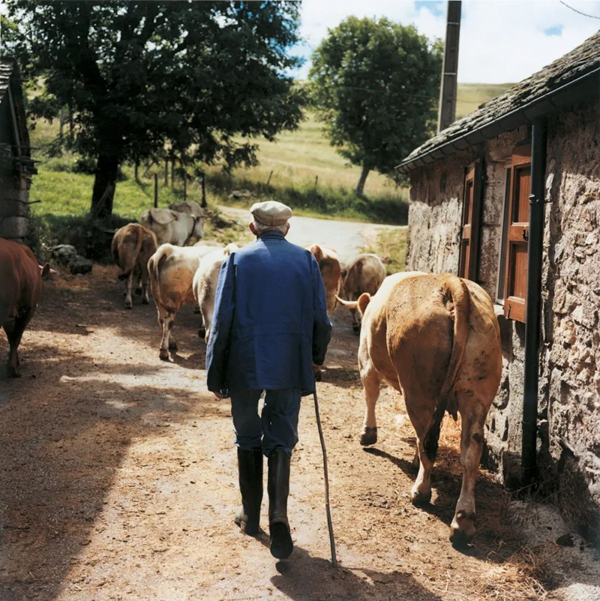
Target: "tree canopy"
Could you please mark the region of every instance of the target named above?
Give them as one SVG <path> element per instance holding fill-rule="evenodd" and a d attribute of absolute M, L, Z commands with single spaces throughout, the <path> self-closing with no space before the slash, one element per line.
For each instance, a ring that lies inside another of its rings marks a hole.
<path fill-rule="evenodd" d="M 6 51 L 17 57 L 25 78 L 44 78 L 44 92 L 29 105 L 33 116 L 53 117 L 62 106 L 68 106 L 75 120 L 73 147 L 84 155 L 98 159 L 91 207 L 96 214 L 111 214 L 118 168 L 123 162 L 155 157 L 167 147 L 175 154 L 207 163 L 223 161 L 229 167 L 256 162 L 256 144 L 234 141 L 233 136 L 250 137 L 263 136 L 270 140 L 281 130 L 295 128 L 301 119 L 302 96 L 286 72 L 297 65 L 299 59 L 288 56 L 288 49 L 298 41 L 298 4 L 294 2 L 170 1 L 117 0 L 74 2 L 66 0 L 7 0 L 8 18 L 16 27 L 8 28 Z"/>
<path fill-rule="evenodd" d="M 431 43 L 412 26 L 402 26 L 383 18 L 377 21 L 373 19 L 350 17 L 332 30 L 313 54 L 310 75 L 314 99 L 332 145 L 340 147 L 338 152 L 352 163 L 363 167 L 356 194 L 362 195 L 368 174 L 372 169 L 388 175 L 393 174 L 393 167 L 434 132 L 442 62 L 442 47 L 440 42 Z"/>

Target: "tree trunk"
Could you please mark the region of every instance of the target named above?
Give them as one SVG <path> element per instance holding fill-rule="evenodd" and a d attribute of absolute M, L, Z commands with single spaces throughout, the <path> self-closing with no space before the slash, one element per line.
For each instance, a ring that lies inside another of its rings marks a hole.
<path fill-rule="evenodd" d="M 358 182 L 357 186 L 356 191 L 357 196 L 362 197 L 364 193 L 364 189 L 367 177 L 371 169 L 363 164 L 361 175 Z"/>
<path fill-rule="evenodd" d="M 116 157 L 101 155 L 98 160 L 93 190 L 91 209 L 92 216 L 97 217 L 104 217 L 112 214 L 115 189 L 119 163 Z"/>

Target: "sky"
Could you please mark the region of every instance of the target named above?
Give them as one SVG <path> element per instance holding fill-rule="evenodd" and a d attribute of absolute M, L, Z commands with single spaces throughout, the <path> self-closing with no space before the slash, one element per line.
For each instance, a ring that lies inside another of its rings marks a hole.
<path fill-rule="evenodd" d="M 463 0 L 462 5 L 458 75 L 459 83 L 516 83 L 542 68 L 576 47 L 600 29 L 600 1 L 584 0 L 563 0 L 572 8 L 599 18 L 584 17 L 557 0 Z M 446 1 L 426 0 L 303 0 L 301 34 L 306 43 L 296 48 L 295 54 L 307 58 L 306 63 L 293 75 L 302 79 L 306 78 L 310 67 L 310 55 L 327 34 L 327 29 L 334 27 L 349 16 L 376 18 L 385 17 L 403 25 L 413 24 L 419 32 L 431 39 L 445 37 Z"/>

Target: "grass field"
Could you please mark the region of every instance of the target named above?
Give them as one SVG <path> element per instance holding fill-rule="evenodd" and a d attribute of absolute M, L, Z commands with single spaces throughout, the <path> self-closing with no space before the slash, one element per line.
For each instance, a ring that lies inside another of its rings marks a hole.
<path fill-rule="evenodd" d="M 321 125 L 310 112 L 297 131 L 282 133 L 275 143 L 259 139 L 258 166 L 248 169 L 238 169 L 228 176 L 218 167 L 207 168 L 207 189 L 209 205 L 230 204 L 246 207 L 257 200 L 272 198 L 285 202 L 301 215 L 386 223 L 407 223 L 407 190 L 398 187 L 390 179 L 375 172 L 370 173 L 365 186 L 365 199 L 357 198 L 354 192 L 360 169 L 347 163 L 328 142 Z M 33 181 L 30 199 L 43 201 L 31 207 L 40 227 L 49 237 L 54 230 L 55 237 L 67 234 L 69 219 L 83 220 L 89 209 L 93 182 L 93 175 L 73 172 L 76 156 L 66 154 L 57 158 L 48 157 L 48 150 L 58 135 L 58 122 L 37 121 L 31 137 L 39 172 Z M 153 205 L 153 171 L 159 172 L 159 206 L 165 206 L 182 197 L 182 186 L 176 182 L 175 190 L 163 185 L 163 167 L 155 166 L 139 184 L 134 180 L 132 167 L 124 166 L 124 180 L 117 184 L 114 207 L 116 220 L 135 220 L 143 210 Z M 457 107 L 458 117 L 474 110 L 481 104 L 502 93 L 508 85 L 459 84 Z M 188 199 L 200 200 L 200 189 L 195 183 L 188 187 Z M 237 199 L 230 198 L 233 190 L 243 190 L 250 194 Z"/>

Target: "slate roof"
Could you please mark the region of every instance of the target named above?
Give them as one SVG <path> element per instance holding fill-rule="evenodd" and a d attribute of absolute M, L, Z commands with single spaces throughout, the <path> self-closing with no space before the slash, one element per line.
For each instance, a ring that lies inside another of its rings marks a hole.
<path fill-rule="evenodd" d="M 566 106 L 581 97 L 598 94 L 600 86 L 600 30 L 579 46 L 541 70 L 512 87 L 502 95 L 491 100 L 472 113 L 457 121 L 413 151 L 396 169 L 402 172 L 407 172 L 440 158 L 497 136 L 504 131 L 510 131 L 526 123 L 530 123 L 535 117 Z"/>

